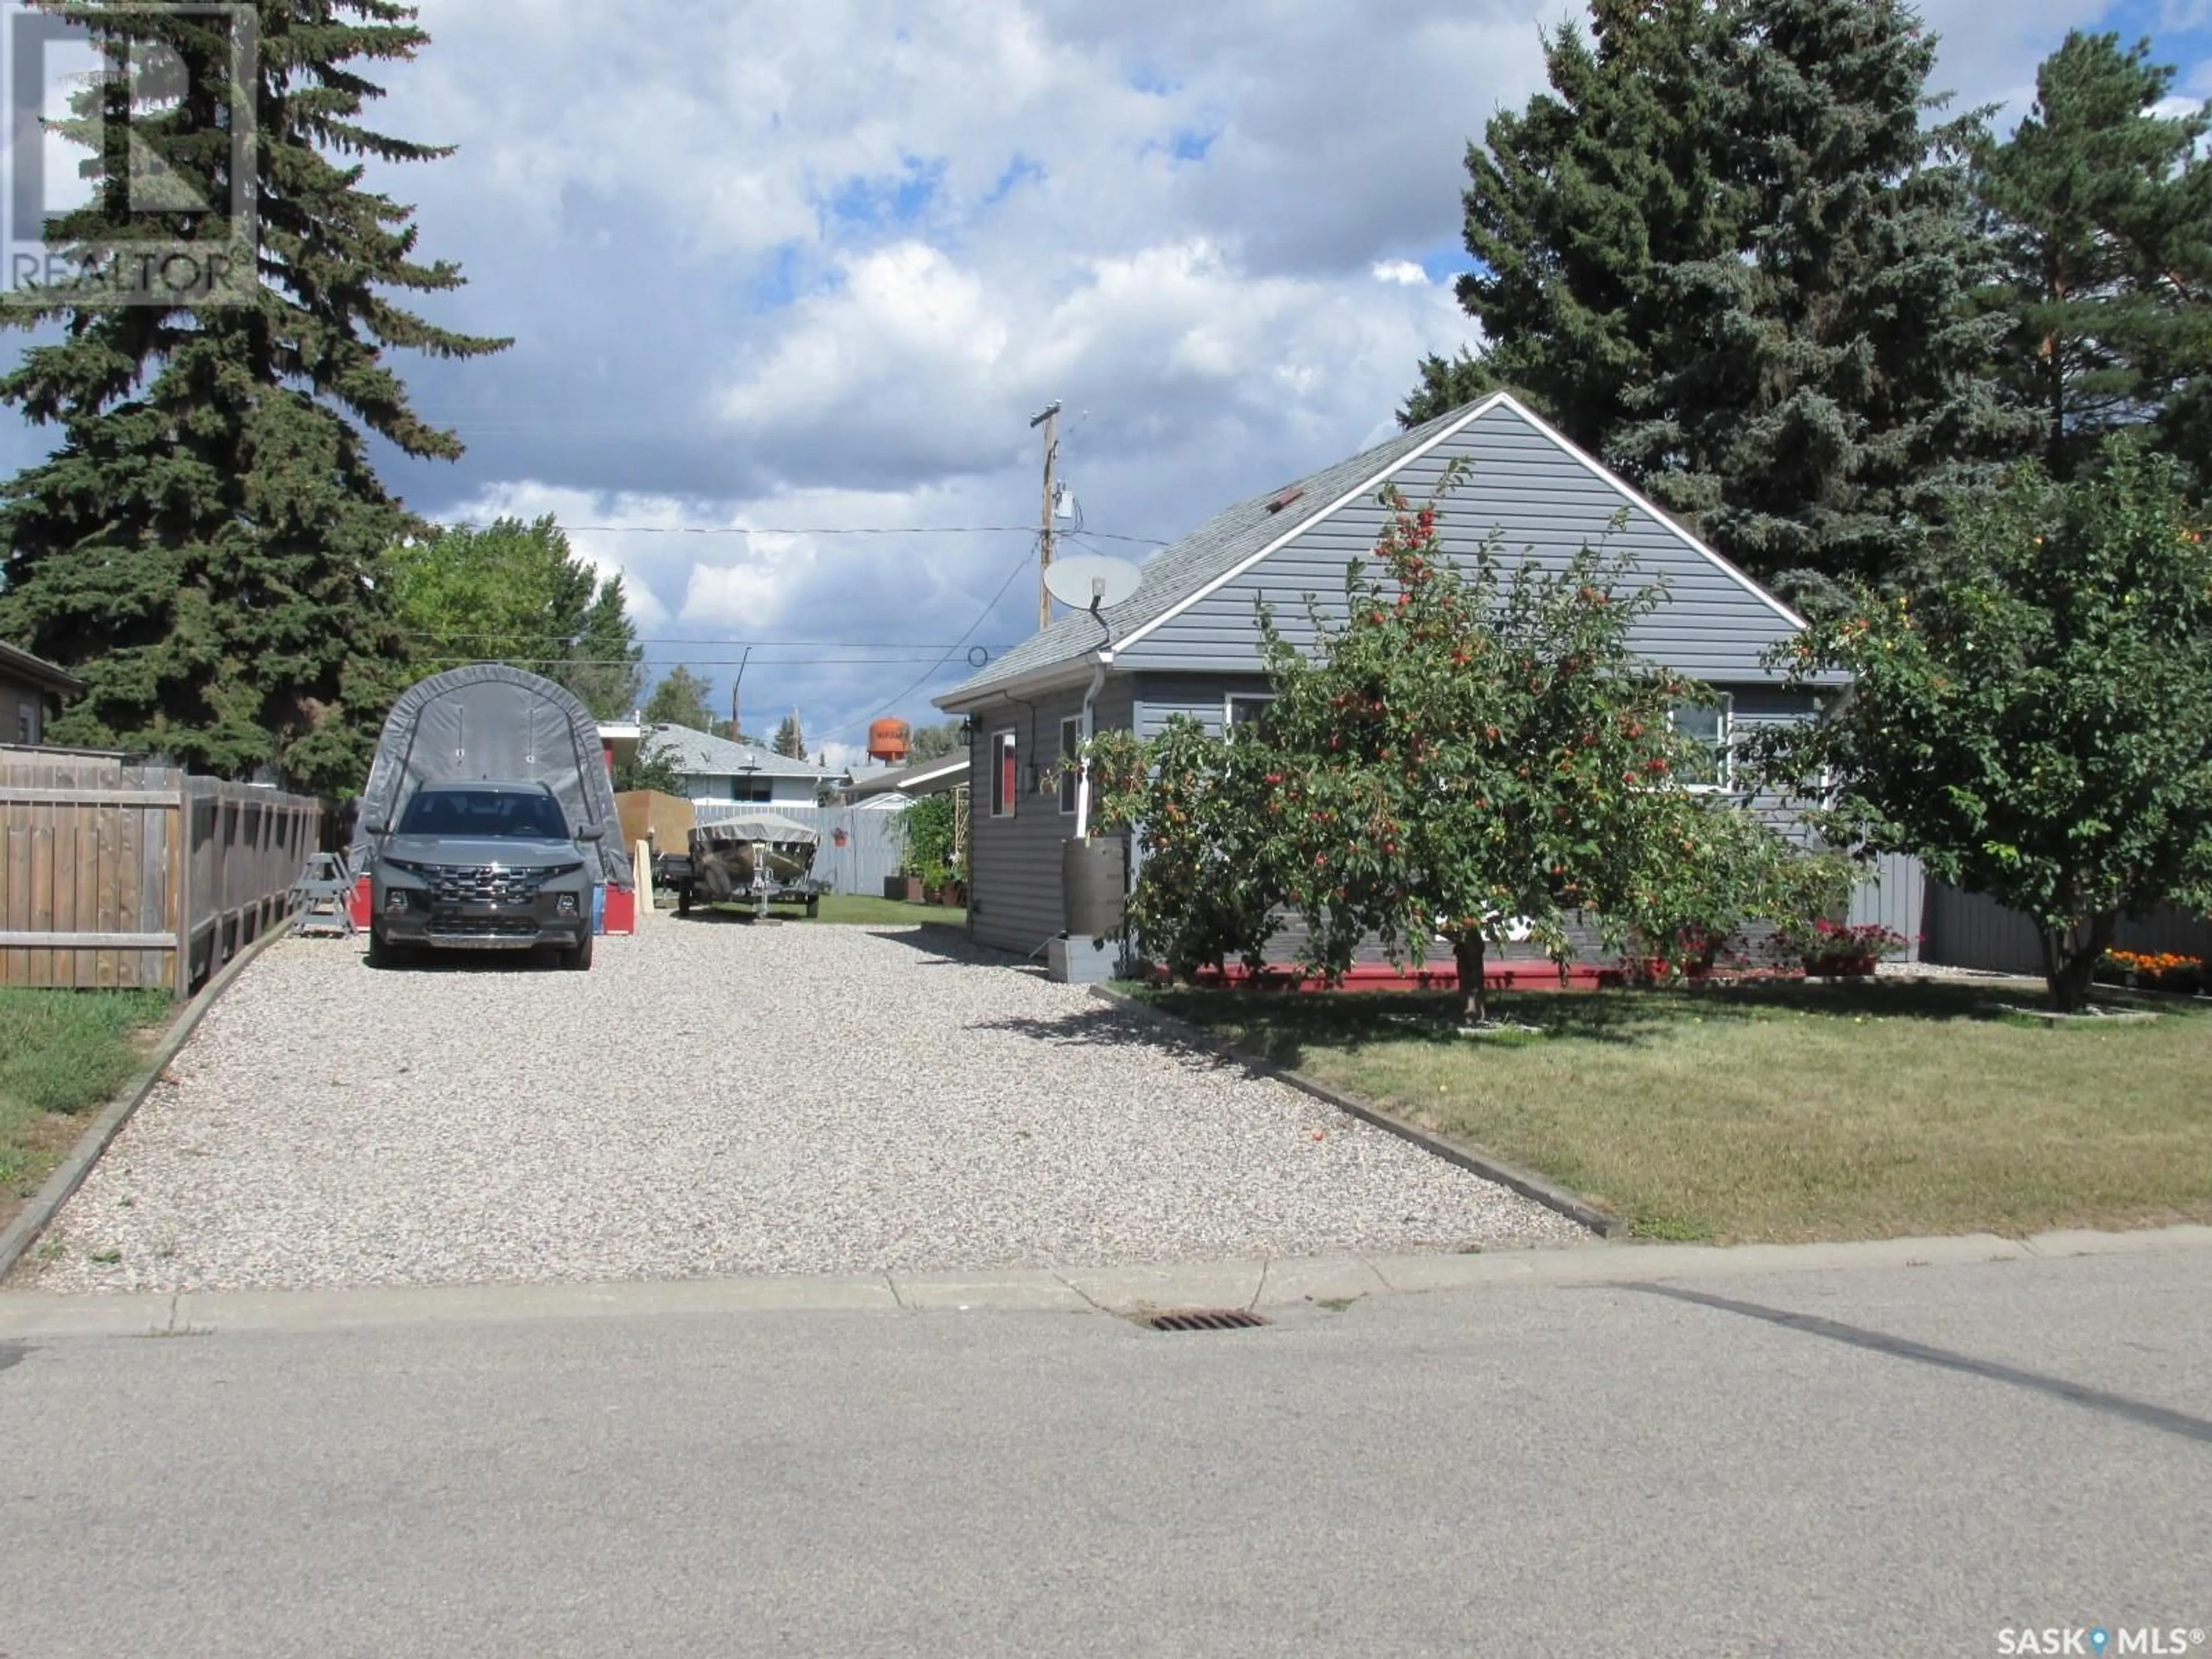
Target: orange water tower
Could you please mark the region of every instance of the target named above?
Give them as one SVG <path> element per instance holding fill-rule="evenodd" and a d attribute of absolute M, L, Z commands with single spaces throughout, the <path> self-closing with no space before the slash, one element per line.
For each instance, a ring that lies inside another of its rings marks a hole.
<path fill-rule="evenodd" d="M 894 718 L 876 720 L 869 729 L 867 752 L 871 758 L 888 766 L 897 766 L 904 763 L 910 751 L 910 729 L 907 722 Z"/>

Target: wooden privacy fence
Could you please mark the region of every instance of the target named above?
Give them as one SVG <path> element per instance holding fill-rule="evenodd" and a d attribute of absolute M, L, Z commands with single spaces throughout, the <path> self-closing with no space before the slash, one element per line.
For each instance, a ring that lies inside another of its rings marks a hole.
<path fill-rule="evenodd" d="M 0 985 L 62 988 L 163 988 L 182 999 L 247 944 L 289 915 L 290 890 L 321 837 L 324 803 L 260 788 L 187 776 L 179 770 L 14 750 L 0 754 Z"/>

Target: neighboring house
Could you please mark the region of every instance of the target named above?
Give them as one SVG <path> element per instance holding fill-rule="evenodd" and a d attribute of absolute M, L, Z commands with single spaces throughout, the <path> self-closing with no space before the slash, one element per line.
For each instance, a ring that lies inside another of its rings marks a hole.
<path fill-rule="evenodd" d="M 695 802 L 747 802 L 813 806 L 818 804 L 823 785 L 842 783 L 842 773 L 778 755 L 766 748 L 737 743 L 688 727 L 658 724 L 647 728 L 642 741 L 647 753 L 669 752 L 684 784 L 683 793 Z"/>
<path fill-rule="evenodd" d="M 1628 552 L 1640 572 L 1667 585 L 1667 601 L 1642 623 L 1634 641 L 1647 658 L 1705 682 L 1723 696 L 1719 709 L 1682 711 L 1712 742 L 1716 781 L 1730 781 L 1730 748 L 1737 734 L 1761 724 L 1807 720 L 1817 711 L 1814 693 L 1789 690 L 1763 656 L 1804 625 L 1792 611 L 1510 397 L 1500 394 L 1455 411 L 1310 477 L 1231 507 L 1144 564 L 1136 595 L 1102 615 L 1066 614 L 936 702 L 972 720 L 970 927 L 977 941 L 1028 954 L 1063 931 L 1061 849 L 1089 804 L 1056 763 L 1075 751 L 1087 723 L 1156 736 L 1172 714 L 1194 715 L 1215 732 L 1255 713 L 1267 697 L 1255 601 L 1269 600 L 1285 638 L 1310 642 L 1307 596 L 1340 619 L 1347 564 L 1370 552 L 1389 516 L 1377 495 L 1395 484 L 1413 506 L 1428 501 L 1455 461 L 1465 468 L 1443 512 L 1446 550 L 1466 560 L 1495 532 L 1506 558 L 1562 564 L 1585 544 Z"/>
<path fill-rule="evenodd" d="M 82 690 L 82 683 L 64 670 L 13 646 L 0 641 L 0 744 L 33 746 L 44 744 L 50 709 L 57 701 Z"/>
<path fill-rule="evenodd" d="M 855 775 L 843 797 L 847 805 L 870 809 L 902 807 L 922 797 L 947 793 L 968 782 L 971 761 L 966 750 L 953 754 L 904 766 Z"/>

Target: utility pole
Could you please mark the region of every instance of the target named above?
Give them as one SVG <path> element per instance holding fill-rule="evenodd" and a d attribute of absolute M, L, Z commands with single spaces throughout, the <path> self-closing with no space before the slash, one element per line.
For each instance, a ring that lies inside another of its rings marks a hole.
<path fill-rule="evenodd" d="M 1055 484 L 1058 447 L 1057 427 L 1062 404 L 1056 400 L 1030 422 L 1033 430 L 1042 425 L 1045 429 L 1042 509 L 1040 545 L 1040 629 L 1049 627 L 1052 620 L 1052 598 L 1044 580 L 1054 557 Z"/>
<path fill-rule="evenodd" d="M 750 659 L 751 646 L 746 646 L 732 684 L 730 738 L 732 742 L 739 741 L 741 731 L 739 697 L 743 675 Z"/>

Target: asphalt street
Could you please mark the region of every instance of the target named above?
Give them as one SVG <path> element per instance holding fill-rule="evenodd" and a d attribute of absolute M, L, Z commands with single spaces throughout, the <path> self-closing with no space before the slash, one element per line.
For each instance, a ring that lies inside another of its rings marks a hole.
<path fill-rule="evenodd" d="M 1683 1279 L 1661 1286 L 1508 1285 L 1288 1308 L 1265 1330 L 1164 1335 L 1098 1312 L 686 1312 L 0 1342 L 0 1654 L 9 1659 L 314 1656 L 1205 1655 L 1950 1656 L 2021 1651 L 2017 1633 L 2152 1627 L 2188 1639 L 2212 1622 L 2212 1249 L 2158 1255 Z"/>

